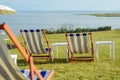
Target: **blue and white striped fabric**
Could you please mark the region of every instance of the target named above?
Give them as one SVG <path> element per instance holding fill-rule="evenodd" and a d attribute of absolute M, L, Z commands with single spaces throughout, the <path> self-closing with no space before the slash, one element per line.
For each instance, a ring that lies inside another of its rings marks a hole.
<path fill-rule="evenodd" d="M 39 70 L 39 72 L 43 78 L 45 80 L 46 80 L 49 74 L 50 74 L 50 70 L 45 71 L 47 70 Z M 21 69 L 20 72 L 29 80 L 30 80 L 30 70 L 25 70 Z M 36 75 L 35 73 L 34 75 L 34 80 L 39 80 L 37 76 Z"/>
<path fill-rule="evenodd" d="M 43 32 L 39 29 L 33 30 L 35 29 L 30 29 L 32 30 L 22 30 L 23 36 L 27 45 L 28 50 L 29 48 L 30 53 L 37 54 L 41 54 L 45 53 L 45 48 L 43 44 L 42 33 Z"/>
<path fill-rule="evenodd" d="M 88 42 L 89 38 L 89 34 L 87 33 L 77 33 L 71 34 L 72 33 L 68 34 L 67 34 L 69 42 L 69 44 L 71 48 L 72 53 L 88 53 L 90 51 L 89 44 L 89 40 Z"/>

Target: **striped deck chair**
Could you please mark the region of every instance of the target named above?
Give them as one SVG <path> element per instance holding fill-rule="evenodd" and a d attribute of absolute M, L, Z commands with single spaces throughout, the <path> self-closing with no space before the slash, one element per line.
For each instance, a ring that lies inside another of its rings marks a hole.
<path fill-rule="evenodd" d="M 19 79 L 20 80 L 27 80 L 27 78 L 23 75 L 22 74 L 20 71 L 20 69 L 18 67 L 13 61 L 10 55 L 10 53 L 5 42 L 3 37 L 2 36 L 1 31 L 0 34 L 0 80 L 15 80 Z"/>
<path fill-rule="evenodd" d="M 94 53 L 93 46 L 92 37 L 92 33 L 66 33 L 66 38 L 68 45 L 68 62 L 71 61 L 90 61 L 94 60 Z M 83 54 L 85 53 L 90 53 L 88 54 Z"/>
<path fill-rule="evenodd" d="M 50 59 L 52 58 L 51 53 L 51 49 L 49 45 L 48 39 L 47 38 L 46 33 L 44 29 L 38 30 L 40 29 L 32 30 L 34 29 L 28 30 L 23 30 L 21 29 L 20 31 L 24 40 L 26 52 L 31 55 L 32 55 L 34 59 L 36 57 Z M 45 45 L 47 45 L 47 48 L 45 48 Z M 44 44 L 45 43 L 47 44 Z"/>
<path fill-rule="evenodd" d="M 0 30 L 4 30 L 12 41 L 16 47 L 20 52 L 21 54 L 29 65 L 30 66 L 30 70 L 24 70 L 24 71 L 19 69 L 17 65 L 15 64 L 10 55 L 10 53 L 8 49 L 6 43 L 5 45 L 5 41 L 4 41 L 2 36 L 0 32 L 0 80 L 36 80 L 34 79 L 39 80 L 50 80 L 50 79 L 54 72 L 54 70 L 37 70 L 37 69 L 33 62 L 33 58 L 32 56 L 28 56 L 28 55 L 17 39 L 10 29 L 8 25 L 5 23 L 4 23 L 0 25 Z M 29 79 L 26 75 L 25 76 L 26 72 L 30 74 L 27 75 L 29 75 Z"/>

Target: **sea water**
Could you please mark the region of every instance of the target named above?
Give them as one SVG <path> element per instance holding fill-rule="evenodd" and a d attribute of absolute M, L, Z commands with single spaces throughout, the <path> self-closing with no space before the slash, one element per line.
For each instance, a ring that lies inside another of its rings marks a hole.
<path fill-rule="evenodd" d="M 102 12 L 80 11 L 17 11 L 17 13 L 16 14 L 8 15 L 0 15 L 0 19 L 1 23 L 6 22 L 10 27 L 15 34 L 18 35 L 20 34 L 20 29 L 49 29 L 53 30 L 56 29 L 63 27 L 65 27 L 73 29 L 80 27 L 78 28 L 95 28 L 107 26 L 111 26 L 113 30 L 114 29 L 120 28 L 120 17 L 99 17 L 87 15 L 83 15 L 83 14 L 96 13 L 100 13 Z M 104 13 L 103 11 L 102 13 Z"/>

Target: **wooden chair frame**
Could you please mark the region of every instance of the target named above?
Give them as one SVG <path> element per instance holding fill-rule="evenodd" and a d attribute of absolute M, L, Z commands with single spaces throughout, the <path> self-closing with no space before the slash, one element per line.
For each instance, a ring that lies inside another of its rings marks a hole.
<path fill-rule="evenodd" d="M 26 52 L 34 58 L 40 58 L 38 59 L 42 58 L 43 60 L 43 58 L 48 59 L 52 59 L 51 52 L 51 50 L 48 39 L 46 35 L 46 31 L 43 29 L 41 29 L 43 36 L 47 45 L 48 50 L 48 54 L 46 55 L 47 54 L 43 55 L 38 54 L 34 55 L 33 54 L 32 52 L 31 54 L 28 48 L 27 41 L 25 39 L 24 32 L 25 31 L 21 29 L 20 31 L 23 39 L 24 41 Z"/>
<path fill-rule="evenodd" d="M 91 47 L 91 53 L 90 54 L 92 55 L 88 56 L 78 56 L 76 57 L 75 55 L 75 58 L 73 54 L 75 53 L 72 53 L 71 46 L 70 48 L 70 43 L 68 38 L 68 34 L 72 34 L 70 33 L 66 33 L 66 38 L 68 45 L 68 62 L 75 61 L 93 61 L 94 59 L 94 53 L 93 44 L 92 37 L 92 33 L 89 32 L 88 34 L 90 39 Z M 76 34 L 77 34 L 77 33 L 76 32 Z"/>

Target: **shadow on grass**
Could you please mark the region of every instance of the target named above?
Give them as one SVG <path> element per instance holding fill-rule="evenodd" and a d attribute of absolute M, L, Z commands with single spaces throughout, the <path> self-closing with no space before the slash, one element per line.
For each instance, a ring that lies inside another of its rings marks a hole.
<path fill-rule="evenodd" d="M 28 63 L 24 60 L 26 59 L 18 59 L 17 62 L 18 66 L 26 66 L 27 64 Z"/>
<path fill-rule="evenodd" d="M 58 63 L 68 63 L 65 58 L 60 58 L 56 59 L 56 57 L 52 63 L 52 61 L 50 62 L 51 64 Z"/>
<path fill-rule="evenodd" d="M 38 64 L 49 64 L 62 63 L 69 63 L 65 60 L 67 59 L 60 58 L 58 59 L 54 59 L 53 63 L 51 59 L 49 60 L 42 60 L 36 59 L 34 60 L 34 64 L 38 65 L 36 64 L 40 65 Z M 26 61 L 24 60 L 26 59 L 18 59 L 17 62 L 18 66 L 24 66 L 28 65 Z"/>
<path fill-rule="evenodd" d="M 47 60 L 42 59 L 44 60 L 34 60 L 34 64 L 37 64 L 35 65 L 40 64 L 49 64 L 62 63 L 67 63 L 66 59 L 58 58 L 60 59 L 54 59 L 53 63 L 51 59 Z"/>

